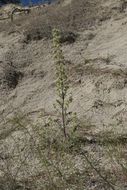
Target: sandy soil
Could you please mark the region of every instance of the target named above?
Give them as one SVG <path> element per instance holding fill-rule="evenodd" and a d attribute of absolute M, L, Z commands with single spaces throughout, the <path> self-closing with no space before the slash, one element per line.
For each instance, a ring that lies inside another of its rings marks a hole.
<path fill-rule="evenodd" d="M 63 50 L 65 57 L 69 62 L 68 66 L 70 83 L 70 92 L 72 92 L 73 102 L 70 107 L 70 110 L 77 112 L 78 118 L 86 124 L 97 126 L 93 128 L 93 134 L 97 134 L 103 131 L 109 132 L 114 127 L 118 134 L 126 134 L 127 132 L 127 84 L 127 36 L 127 12 L 119 12 L 120 1 L 115 1 L 109 0 L 102 3 L 105 8 L 111 7 L 112 13 L 110 18 L 101 22 L 101 24 L 88 30 L 83 30 L 79 32 L 79 36 L 75 43 L 69 45 L 63 44 Z M 33 41 L 28 44 L 24 44 L 22 40 L 23 36 L 23 32 L 18 33 L 16 32 L 8 35 L 1 32 L 0 35 L 0 72 L 2 77 L 4 69 L 11 58 L 14 67 L 19 71 L 23 73 L 23 77 L 19 81 L 15 89 L 9 89 L 1 83 L 0 90 L 0 112 L 1 116 L 0 121 L 1 126 L 0 133 L 3 134 L 3 119 L 17 112 L 22 112 L 36 120 L 39 114 L 43 112 L 44 116 L 55 116 L 53 105 L 56 99 L 55 78 L 55 67 L 53 59 L 52 40 L 47 40 Z M 65 1 L 63 6 L 67 6 L 68 1 Z"/>

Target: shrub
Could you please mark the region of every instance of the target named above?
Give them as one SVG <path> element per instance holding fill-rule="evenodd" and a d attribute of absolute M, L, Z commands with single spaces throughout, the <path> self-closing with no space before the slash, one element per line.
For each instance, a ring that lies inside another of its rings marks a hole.
<path fill-rule="evenodd" d="M 60 43 L 66 43 L 70 44 L 75 42 L 77 37 L 77 34 L 73 32 L 69 31 L 62 31 L 61 34 L 60 39 Z"/>
<path fill-rule="evenodd" d="M 9 68 L 4 69 L 4 72 L 2 82 L 6 87 L 7 84 L 7 87 L 12 88 L 12 89 L 16 87 L 18 83 L 19 79 L 23 77 L 23 74 L 19 71 L 18 71 L 12 67 L 7 67 Z"/>
<path fill-rule="evenodd" d="M 48 25 L 44 24 L 46 25 L 38 26 L 40 25 L 36 26 L 34 25 L 29 26 L 29 27 L 24 33 L 25 38 L 24 41 L 25 43 L 29 43 L 31 41 L 36 41 L 40 40 L 44 38 L 49 39 L 51 39 L 52 35 L 51 33 L 52 29 L 52 27 Z"/>

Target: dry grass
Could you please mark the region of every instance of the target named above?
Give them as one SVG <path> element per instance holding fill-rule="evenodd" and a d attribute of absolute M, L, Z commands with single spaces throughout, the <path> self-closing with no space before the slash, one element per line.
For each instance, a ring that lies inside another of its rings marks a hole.
<path fill-rule="evenodd" d="M 126 189 L 125 185 L 125 180 L 127 179 L 126 144 L 127 140 L 125 135 L 115 133 L 111 133 L 111 131 L 105 131 L 95 135 L 94 133 L 98 127 L 84 121 L 80 122 L 80 126 L 74 134 L 69 139 L 65 139 L 59 127 L 53 124 L 48 125 L 46 121 L 39 118 L 36 124 L 28 118 L 15 116 L 11 121 L 12 128 L 10 128 L 6 125 L 7 130 L 2 130 L 0 137 L 0 190 L 13 190 L 17 189 L 24 190 L 63 190 L 92 189 L 96 190 L 103 189 L 109 190 Z M 98 14 L 99 5 L 100 1 L 79 1 L 77 4 L 76 0 L 71 6 L 63 7 L 56 7 L 55 5 L 39 11 L 33 11 L 29 16 L 23 16 L 15 18 L 13 23 L 9 22 L 0 28 L 0 31 L 4 31 L 8 33 L 16 32 L 20 32 L 24 34 L 24 42 L 28 43 L 32 40 L 51 39 L 51 30 L 55 27 L 60 28 L 64 34 L 63 35 L 62 42 L 75 42 L 77 36 L 77 32 L 82 29 L 87 29 L 93 27 L 98 20 L 104 16 Z M 118 72 L 119 78 L 126 75 L 126 71 L 121 71 L 119 67 L 113 70 L 109 66 L 112 60 L 110 56 L 104 58 L 86 59 L 84 64 L 70 65 L 75 76 L 79 75 L 80 76 L 90 74 L 99 76 L 102 75 L 108 76 L 108 74 L 117 75 Z M 6 70 L 5 75 L 5 80 L 11 82 L 12 80 L 11 87 L 13 84 L 13 79 L 15 82 L 15 71 L 10 71 Z M 102 106 L 107 103 L 104 101 L 98 100 L 94 102 L 94 107 Z M 25 62 L 18 60 L 18 68 L 21 62 L 22 67 L 26 66 L 27 58 Z M 98 61 L 101 65 L 105 65 L 105 69 L 99 67 L 100 65 L 95 66 Z M 93 39 L 94 35 L 93 34 L 88 37 L 89 40 Z M 97 80 L 95 88 L 99 88 L 100 87 Z M 102 78 L 100 82 L 103 84 Z M 118 78 L 116 77 L 116 82 Z"/>
<path fill-rule="evenodd" d="M 125 165 L 126 161 L 125 148 L 123 145 L 123 139 L 116 140 L 116 134 L 110 134 L 106 132 L 97 136 L 92 134 L 92 129 L 90 125 L 89 126 L 82 125 L 73 136 L 65 140 L 64 137 L 59 128 L 52 124 L 51 126 L 47 125 L 42 126 L 42 123 L 33 124 L 28 118 L 20 117 L 15 116 L 11 121 L 12 125 L 19 129 L 19 135 L 21 130 L 21 136 L 15 136 L 16 130 L 10 137 L 11 142 L 14 147 L 8 150 L 9 141 L 4 143 L 4 146 L 6 146 L 6 152 L 1 152 L 1 157 L 3 154 L 3 160 L 0 161 L 5 166 L 3 171 L 5 180 L 1 179 L 1 184 L 2 190 L 6 189 L 19 187 L 24 190 L 29 189 L 33 190 L 35 189 L 40 190 L 44 189 L 48 190 L 50 189 L 54 190 L 58 189 L 62 189 L 64 190 L 70 188 L 75 190 L 78 189 L 89 188 L 89 189 L 93 188 L 96 190 L 105 188 L 114 190 L 124 184 L 124 180 L 127 176 L 126 167 Z M 111 145 L 111 138 L 114 139 Z M 8 170 L 4 170 L 8 165 Z M 118 177 L 118 174 L 121 174 L 121 177 Z M 8 158 L 4 157 L 8 154 Z M 108 161 L 106 165 L 105 164 L 108 158 Z M 14 175 L 18 172 L 18 175 Z M 5 160 L 8 159 L 8 162 Z M 8 183 L 6 182 L 8 179 Z M 91 140 L 88 139 L 95 139 Z"/>
<path fill-rule="evenodd" d="M 33 33 L 33 37 L 34 39 L 38 38 L 39 39 L 43 37 L 51 37 L 51 29 L 53 28 L 57 28 L 63 31 L 68 31 L 72 32 L 77 31 L 84 29 L 88 29 L 95 26 L 98 22 L 102 18 L 104 13 L 107 15 L 109 14 L 109 10 L 104 10 L 101 6 L 101 2 L 97 0 L 96 1 L 90 0 L 91 1 L 85 0 L 84 1 L 80 0 L 78 1 L 74 0 L 71 3 L 64 7 L 59 5 L 52 5 L 48 7 L 43 8 L 39 10 L 34 10 L 28 15 L 24 15 L 16 16 L 13 23 L 10 22 L 12 21 L 6 21 L 6 23 L 1 22 L 0 25 L 0 32 L 5 31 L 10 33 L 18 31 L 25 31 L 27 36 L 30 33 L 34 32 Z M 102 15 L 101 13 L 102 10 Z"/>

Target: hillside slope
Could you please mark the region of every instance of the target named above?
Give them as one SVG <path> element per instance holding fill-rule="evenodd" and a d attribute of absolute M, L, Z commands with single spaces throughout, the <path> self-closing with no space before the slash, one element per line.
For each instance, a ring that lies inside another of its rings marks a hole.
<path fill-rule="evenodd" d="M 70 85 L 74 94 L 74 101 L 72 109 L 79 108 L 78 113 L 82 116 L 84 116 L 84 112 L 82 108 L 86 110 L 95 109 L 95 121 L 100 120 L 97 116 L 98 110 L 103 115 L 107 124 L 113 122 L 115 116 L 118 112 L 122 112 L 124 106 L 126 102 L 126 25 L 126 13 L 119 14 L 116 12 L 112 17 L 104 22 L 101 22 L 101 26 L 96 26 L 95 24 L 89 29 L 81 31 L 75 43 L 71 44 L 63 45 L 63 49 L 66 59 L 72 63 L 68 66 L 70 70 L 69 76 L 71 81 Z M 20 107 L 20 109 L 27 112 L 32 111 L 38 111 L 42 109 L 53 111 L 53 107 L 52 105 L 56 98 L 55 95 L 55 90 L 53 86 L 55 79 L 55 70 L 52 56 L 52 40 L 46 40 L 32 41 L 28 44 L 24 44 L 24 37 L 22 32 L 16 31 L 8 35 L 2 32 L 0 33 L 1 39 L 0 55 L 1 59 L 1 65 L 3 66 L 10 63 L 19 71 L 23 73 L 23 78 L 19 82 L 15 89 L 8 89 L 6 85 L 1 86 L 1 107 L 1 113 L 6 112 L 6 108 L 10 113 L 8 106 L 12 103 L 10 107 L 16 109 Z M 101 106 L 92 108 L 96 102 L 100 101 Z M 87 116 L 94 118 L 90 110 Z M 106 3 L 102 5 L 111 7 L 111 4 Z M 7 97 L 6 104 L 2 104 Z M 82 80 L 80 85 L 77 80 Z M 115 106 L 120 103 L 120 106 Z M 79 104 L 82 106 L 77 106 Z M 116 4 L 117 7 L 119 4 Z M 123 114 L 121 113 L 123 118 Z"/>
<path fill-rule="evenodd" d="M 52 42 L 51 38 L 46 35 L 41 33 L 39 37 L 35 35 L 35 40 L 32 32 L 37 32 L 32 29 L 39 23 L 39 32 L 43 30 L 42 26 L 46 21 L 46 28 L 48 24 L 52 27 L 50 19 L 54 10 L 57 10 L 60 14 L 58 20 L 58 15 L 54 13 L 54 26 L 59 25 L 62 30 L 75 32 L 78 36 L 74 43 L 63 43 L 62 48 L 67 61 L 68 73 L 70 84 L 70 92 L 72 92 L 73 102 L 70 107 L 70 111 L 76 112 L 81 123 L 89 128 L 90 134 L 85 133 L 92 142 L 97 140 L 98 136 L 101 138 L 105 135 L 105 139 L 115 132 L 115 137 L 123 138 L 125 143 L 123 152 L 126 153 L 127 115 L 127 61 L 127 13 L 126 8 L 127 4 L 125 1 L 113 0 L 102 1 L 104 0 L 79 1 L 78 8 L 75 0 L 71 1 L 66 0 L 61 4 L 53 5 L 42 10 L 33 10 L 30 17 L 22 15 L 15 17 L 14 24 L 7 20 L 4 27 L 2 21 L 0 21 L 1 28 L 0 31 L 0 113 L 0 136 L 4 145 L 8 147 L 6 150 L 9 151 L 9 147 L 13 148 L 15 144 L 7 134 L 11 127 L 4 124 L 7 118 L 21 112 L 28 116 L 34 121 L 41 121 L 50 116 L 52 117 L 57 116 L 53 106 L 57 97 L 55 85 L 56 78 L 55 75 L 55 65 L 53 59 L 53 55 Z M 85 150 L 95 154 L 96 159 L 100 161 L 100 165 L 108 172 L 113 166 L 108 165 L 109 161 L 104 155 L 105 151 L 101 146 L 95 143 L 86 145 Z M 89 184 L 90 179 L 86 182 L 84 188 L 92 190 L 105 189 L 101 185 L 99 181 L 92 176 L 94 182 Z M 126 181 L 122 177 L 115 181 L 116 189 L 126 190 Z M 11 135 L 17 138 L 23 133 L 12 131 Z M 40 22 L 41 18 L 48 18 L 48 20 Z M 62 11 L 66 13 L 64 18 L 62 14 Z M 81 189 L 77 186 L 71 189 Z M 65 21 L 63 25 L 62 21 L 63 17 Z M 31 160 L 30 167 L 33 167 Z M 37 15 L 32 20 L 33 15 Z M 59 22 L 55 21 L 56 17 Z M 83 131 L 82 135 L 86 135 Z M 3 152 L 3 147 L 0 152 Z M 110 172 L 112 176 L 113 171 Z M 40 120 L 40 114 L 42 115 Z M 6 138 L 3 138 L 4 134 Z M 120 173 L 122 171 L 118 169 Z M 106 189 L 110 189 L 108 186 Z M 34 173 L 34 168 L 32 172 Z M 23 175 L 21 171 L 21 176 Z"/>

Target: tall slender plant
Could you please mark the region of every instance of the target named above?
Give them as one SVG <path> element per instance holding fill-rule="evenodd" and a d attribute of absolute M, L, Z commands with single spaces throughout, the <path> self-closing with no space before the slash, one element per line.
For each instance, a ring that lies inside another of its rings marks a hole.
<path fill-rule="evenodd" d="M 68 110 L 69 106 L 72 101 L 72 97 L 68 92 L 69 88 L 68 75 L 67 77 L 66 62 L 63 53 L 60 41 L 61 38 L 60 31 L 56 29 L 54 29 L 52 33 L 53 35 L 53 40 L 54 58 L 56 66 L 56 78 L 57 78 L 56 82 L 56 86 L 57 90 L 58 98 L 56 101 L 56 104 L 54 106 L 56 109 L 60 111 L 61 117 L 61 123 L 63 131 L 65 138 L 68 136 L 67 127 L 67 126 L 69 122 L 69 118 L 70 112 L 68 112 Z"/>

